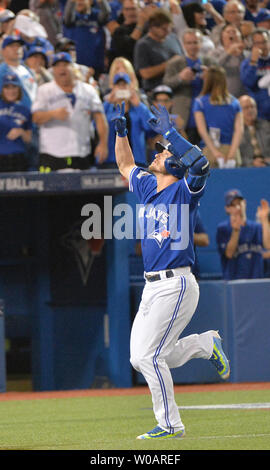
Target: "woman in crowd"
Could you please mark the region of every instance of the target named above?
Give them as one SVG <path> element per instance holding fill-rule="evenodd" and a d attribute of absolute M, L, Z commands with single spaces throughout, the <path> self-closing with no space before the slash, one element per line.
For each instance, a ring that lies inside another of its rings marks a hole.
<path fill-rule="evenodd" d="M 203 149 L 204 153 L 209 160 L 212 167 L 227 168 L 231 168 L 241 165 L 239 147 L 243 133 L 243 119 L 241 107 L 238 99 L 229 93 L 227 85 L 226 74 L 223 68 L 219 66 L 211 65 L 205 74 L 204 83 L 202 91 L 199 97 L 195 99 L 194 108 L 194 114 L 197 127 L 202 139 L 200 145 Z"/>
<path fill-rule="evenodd" d="M 202 40 L 200 52 L 203 55 L 207 55 L 209 51 L 213 50 L 215 47 L 213 42 L 210 36 L 210 32 L 207 28 L 206 11 L 201 4 L 197 3 L 189 3 L 181 7 L 186 22 L 188 27 L 197 29 L 201 32 L 202 36 Z"/>
<path fill-rule="evenodd" d="M 240 76 L 240 65 L 249 52 L 245 49 L 245 45 L 240 31 L 234 24 L 225 24 L 221 30 L 220 37 L 220 45 L 215 48 L 208 56 L 216 60 L 217 64 L 224 68 L 226 73 L 228 90 L 233 96 L 238 97 L 245 93 L 245 89 Z"/>
<path fill-rule="evenodd" d="M 137 91 L 132 84 L 130 76 L 126 73 L 118 73 L 114 75 L 112 89 L 108 100 L 104 100 L 104 108 L 109 126 L 109 156 L 102 168 L 117 168 L 115 157 L 115 133 L 114 124 L 111 119 L 115 112 L 115 108 L 116 104 L 120 104 L 125 100 L 125 116 L 127 120 L 128 137 L 135 159 L 136 164 L 139 166 L 148 166 L 147 155 L 147 139 L 153 137 L 157 134 L 153 132 L 148 124 L 148 120 L 153 116 L 148 108 L 140 99 L 140 97 Z"/>
<path fill-rule="evenodd" d="M 110 91 L 104 96 L 104 100 L 110 102 L 114 102 L 113 89 L 113 81 L 116 74 L 123 73 L 127 74 L 130 78 L 130 85 L 137 94 L 142 102 L 148 106 L 149 106 L 148 100 L 146 95 L 144 91 L 139 88 L 139 83 L 133 66 L 131 62 L 127 59 L 123 57 L 116 57 L 113 61 L 110 67 L 107 79 L 102 82 L 104 83 L 99 83 L 101 90 L 106 91 Z"/>
<path fill-rule="evenodd" d="M 30 163 L 27 154 L 27 143 L 31 142 L 32 132 L 32 126 L 31 113 L 29 109 L 16 102 L 21 100 L 22 92 L 21 84 L 18 77 L 12 73 L 6 74 L 3 79 L 3 83 L 0 98 L 0 126 L 1 130 L 0 137 L 0 172 L 5 172 L 26 171 Z"/>

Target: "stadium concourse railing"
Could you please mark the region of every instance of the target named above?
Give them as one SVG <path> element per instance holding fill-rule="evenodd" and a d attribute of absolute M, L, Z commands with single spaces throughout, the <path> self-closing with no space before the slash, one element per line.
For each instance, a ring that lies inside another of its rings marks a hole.
<path fill-rule="evenodd" d="M 112 209 L 117 204 L 128 204 L 135 209 L 137 201 L 118 171 L 98 170 L 68 172 L 0 174 L 0 208 L 1 218 L 0 241 L 0 297 L 3 303 L 0 318 L 0 392 L 5 390 L 6 372 L 12 350 L 12 345 L 18 338 L 28 339 L 33 390 L 79 389 L 101 386 L 129 387 L 142 379 L 132 372 L 129 360 L 129 334 L 132 320 L 136 312 L 143 285 L 142 259 L 135 254 L 135 241 L 123 239 L 105 240 L 104 247 L 93 245 L 88 239 L 82 243 L 80 229 L 83 219 L 81 213 L 82 207 L 91 202 L 102 207 L 104 195 L 112 196 Z M 264 168 L 245 168 L 230 170 L 212 170 L 204 195 L 200 203 L 200 213 L 211 242 L 208 247 L 198 249 L 201 297 L 198 311 L 185 334 L 202 331 L 210 327 L 219 329 L 224 338 L 224 346 L 233 362 L 231 381 L 270 380 L 269 354 L 265 333 L 269 331 L 268 318 L 265 306 L 269 305 L 269 285 L 267 280 L 257 281 L 224 283 L 221 278 L 220 264 L 215 242 L 216 225 L 226 217 L 224 209 L 224 192 L 231 188 L 239 188 L 247 200 L 247 216 L 255 220 L 257 207 L 263 197 L 270 202 L 270 167 Z M 191 361 L 187 368 L 173 373 L 176 381 L 181 383 L 218 381 L 216 376 L 207 366 Z M 259 366 L 253 366 L 253 358 L 249 363 L 253 367 L 239 368 L 239 361 L 245 354 L 252 353 L 256 347 Z M 5 340 L 11 343 L 11 351 L 5 351 Z M 15 362 L 20 370 L 21 365 L 19 355 Z M 262 355 L 261 348 L 268 352 Z"/>

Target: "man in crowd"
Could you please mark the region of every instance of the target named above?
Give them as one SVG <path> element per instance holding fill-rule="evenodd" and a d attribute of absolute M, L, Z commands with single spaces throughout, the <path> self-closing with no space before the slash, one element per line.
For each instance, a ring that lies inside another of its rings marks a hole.
<path fill-rule="evenodd" d="M 268 30 L 260 29 L 255 29 L 251 36 L 252 38 L 252 48 L 250 56 L 242 61 L 240 68 L 240 76 L 243 83 L 247 90 L 247 94 L 254 98 L 257 104 L 258 112 L 258 117 L 263 119 L 270 120 L 270 96 L 266 88 L 260 88 L 258 83 L 261 78 L 268 73 L 270 65 L 270 33 Z"/>
<path fill-rule="evenodd" d="M 74 78 L 73 66 L 71 56 L 65 52 L 54 55 L 52 65 L 54 78 L 51 82 L 41 85 L 38 90 L 37 98 L 33 105 L 33 121 L 40 127 L 40 171 L 59 170 L 69 168 L 84 170 L 91 166 L 91 131 L 92 115 L 96 126 L 99 142 L 95 150 L 95 156 L 100 163 L 107 158 L 107 145 L 108 127 L 104 112 L 102 103 L 95 89 L 90 85 Z"/>
<path fill-rule="evenodd" d="M 255 100 L 251 97 L 247 95 L 242 95 L 239 99 L 243 114 L 244 126 L 244 132 L 240 146 L 242 166 L 251 167 L 253 166 L 258 167 L 263 167 L 270 163 L 270 121 L 258 118 L 257 106 Z"/>
<path fill-rule="evenodd" d="M 152 89 L 161 84 L 166 68 L 169 59 L 175 55 L 182 55 L 183 53 L 182 48 L 175 34 L 171 33 L 172 23 L 172 19 L 170 13 L 164 9 L 158 8 L 149 16 L 148 25 L 149 29 L 147 34 L 137 41 L 134 51 L 134 60 L 135 68 L 142 78 L 142 86 L 146 92 L 150 92 Z"/>
<path fill-rule="evenodd" d="M 246 201 L 241 192 L 237 189 L 231 189 L 225 195 L 225 212 L 229 215 L 229 219 L 220 223 L 217 228 L 216 238 L 218 249 L 220 254 L 223 277 L 226 280 L 264 278 L 263 249 L 270 249 L 270 229 L 268 219 L 269 209 L 269 205 L 266 200 L 262 200 L 257 212 L 260 223 L 248 219 L 246 213 Z"/>

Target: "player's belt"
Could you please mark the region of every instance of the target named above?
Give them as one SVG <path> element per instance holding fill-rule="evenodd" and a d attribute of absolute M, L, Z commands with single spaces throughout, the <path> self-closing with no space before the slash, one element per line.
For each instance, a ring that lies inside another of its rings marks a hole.
<path fill-rule="evenodd" d="M 157 281 L 162 279 L 160 274 L 148 275 L 150 274 L 145 274 L 145 277 L 147 281 L 152 282 Z M 165 277 L 167 278 L 171 278 L 175 276 L 174 272 L 171 270 L 167 270 L 165 273 Z"/>
<path fill-rule="evenodd" d="M 188 274 L 190 271 L 190 267 L 188 266 L 184 266 L 186 267 L 173 268 L 175 269 L 161 271 L 156 273 L 157 274 L 144 273 L 144 275 L 145 279 L 149 282 L 153 282 L 161 280 L 167 278 L 171 278 L 175 276 L 184 275 Z"/>

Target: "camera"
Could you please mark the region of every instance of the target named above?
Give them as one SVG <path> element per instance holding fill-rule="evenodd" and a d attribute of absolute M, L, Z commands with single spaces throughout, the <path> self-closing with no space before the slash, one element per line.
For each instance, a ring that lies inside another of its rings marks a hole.
<path fill-rule="evenodd" d="M 119 89 L 121 90 L 116 90 L 115 93 L 115 97 L 118 99 L 129 99 L 131 97 L 131 93 L 130 90 L 123 90 Z"/>

